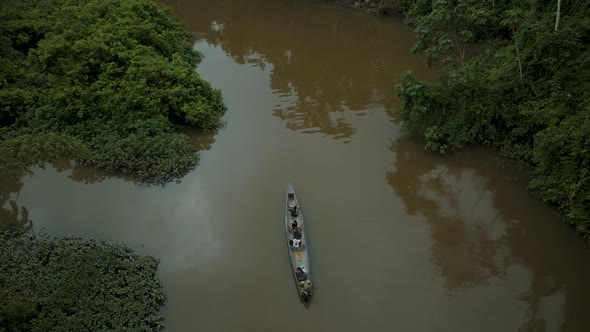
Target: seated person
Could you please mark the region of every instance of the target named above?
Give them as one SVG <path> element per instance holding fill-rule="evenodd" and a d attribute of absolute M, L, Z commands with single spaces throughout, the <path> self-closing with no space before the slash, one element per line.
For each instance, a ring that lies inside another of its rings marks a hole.
<path fill-rule="evenodd" d="M 300 241 L 301 237 L 301 232 L 300 232 L 297 230 L 295 230 L 294 233 L 294 237 L 295 239 L 299 239 Z"/>
<path fill-rule="evenodd" d="M 307 275 L 304 270 L 300 267 L 299 266 L 296 270 L 296 277 L 299 282 L 307 280 Z"/>
<path fill-rule="evenodd" d="M 298 224 L 297 220 L 294 219 L 292 223 L 292 228 L 294 231 L 298 228 Z"/>
<path fill-rule="evenodd" d="M 291 210 L 291 216 L 293 217 L 297 217 L 298 213 L 297 209 L 298 209 L 297 205 L 295 205 Z"/>
<path fill-rule="evenodd" d="M 292 247 L 297 249 L 300 248 L 301 244 L 301 240 L 299 239 L 292 239 L 294 240 L 289 240 L 289 243 Z"/>
<path fill-rule="evenodd" d="M 308 280 L 300 282 L 300 286 L 302 290 L 302 294 L 301 294 L 304 300 L 307 302 L 311 299 L 313 292 L 313 285 L 310 280 Z"/>

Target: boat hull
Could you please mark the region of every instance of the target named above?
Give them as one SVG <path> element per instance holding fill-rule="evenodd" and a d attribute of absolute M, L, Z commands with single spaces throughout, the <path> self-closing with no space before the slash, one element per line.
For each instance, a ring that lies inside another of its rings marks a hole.
<path fill-rule="evenodd" d="M 313 284 L 311 281 L 311 275 L 309 251 L 309 247 L 306 235 L 306 228 L 299 202 L 291 184 L 289 184 L 287 190 L 285 210 L 285 230 L 290 260 L 295 284 L 300 300 L 308 305 L 313 295 Z M 298 249 L 292 245 L 291 241 L 296 240 L 296 237 L 300 237 L 301 245 Z M 293 229 L 293 221 L 297 221 L 297 226 Z M 292 212 L 296 206 L 297 213 Z"/>

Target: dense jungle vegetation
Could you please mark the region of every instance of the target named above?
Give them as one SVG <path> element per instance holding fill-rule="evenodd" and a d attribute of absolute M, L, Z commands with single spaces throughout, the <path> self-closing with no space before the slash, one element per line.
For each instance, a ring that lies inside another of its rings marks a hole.
<path fill-rule="evenodd" d="M 164 299 L 161 285 L 155 274 L 158 263 L 155 258 L 138 256 L 126 246 L 76 238 L 57 239 L 25 234 L 33 226 L 25 207 L 19 207 L 9 194 L 22 186 L 21 177 L 29 172 L 31 166 L 68 159 L 99 167 L 109 171 L 126 173 L 142 183 L 160 184 L 179 179 L 197 164 L 198 157 L 185 136 L 177 132 L 177 127 L 184 124 L 209 129 L 216 127 L 225 110 L 220 91 L 214 89 L 194 71 L 203 56 L 192 48 L 189 35 L 172 12 L 148 0 L 2 0 L 0 4 L 0 177 L 0 231 L 10 230 L 0 234 L 0 331 L 46 331 L 55 330 L 88 331 L 157 331 L 163 327 L 157 312 Z"/>
<path fill-rule="evenodd" d="M 175 127 L 183 123 L 205 129 L 214 128 L 225 111 L 220 91 L 214 89 L 193 70 L 203 56 L 192 49 L 187 32 L 171 12 L 148 0 L 0 0 L 0 175 L 17 180 L 32 166 L 67 158 L 112 171 L 127 173 L 146 183 L 164 183 L 181 177 L 196 165 L 198 156 Z M 402 75 L 397 91 L 404 104 L 396 112 L 406 128 L 424 132 L 427 149 L 440 152 L 453 151 L 469 144 L 486 144 L 535 169 L 531 188 L 545 201 L 562 209 L 565 219 L 590 240 L 590 103 L 588 97 L 590 89 L 590 7 L 586 1 L 534 0 L 336 0 L 383 15 L 402 14 L 416 29 L 418 41 L 412 51 L 424 53 L 429 63 L 447 66 L 446 74 L 436 82 L 418 82 L 409 71 Z M 76 238 L 59 239 L 24 234 L 0 234 L 0 331 L 95 330 L 122 330 L 145 331 L 162 329 L 156 312 L 165 299 L 156 276 L 157 260 L 136 255 L 126 246 Z M 31 226 L 24 209 L 0 194 L 1 207 L 8 203 L 12 209 L 0 211 L 12 214 L 18 228 Z"/>
<path fill-rule="evenodd" d="M 177 18 L 168 10 L 151 1 L 141 0 L 118 1 L 114 0 L 5 0 L 0 3 L 0 150 L 13 152 L 1 158 L 15 161 L 0 167 L 12 167 L 18 164 L 22 151 L 1 146 L 24 146 L 10 141 L 25 137 L 31 142 L 45 142 L 33 138 L 41 134 L 47 139 L 54 137 L 60 139 L 59 145 L 72 145 L 77 152 L 80 146 L 86 147 L 89 153 L 63 156 L 110 171 L 126 173 L 145 183 L 164 183 L 181 177 L 196 165 L 198 158 L 185 137 L 174 129 L 176 125 L 186 124 L 206 129 L 214 128 L 225 111 L 220 91 L 214 89 L 195 72 L 195 66 L 201 61 L 202 55 L 192 49 L 188 34 Z M 11 169 L 12 173 L 23 172 L 18 169 Z M 37 156 L 28 159 L 44 159 Z M 42 152 L 42 148 L 32 149 Z"/>
<path fill-rule="evenodd" d="M 156 314 L 165 299 L 161 283 L 155 274 L 159 261 L 150 257 L 139 256 L 123 245 L 71 237 L 60 239 L 50 238 L 45 235 L 36 236 L 23 234 L 17 236 L 0 233 L 0 331 L 157 331 L 162 329 L 162 318 Z"/>
<path fill-rule="evenodd" d="M 443 65 L 448 69 L 445 75 L 436 82 L 417 82 L 410 72 L 403 73 L 397 92 L 404 104 L 396 112 L 406 128 L 423 131 L 427 149 L 443 152 L 460 148 L 469 144 L 486 144 L 494 147 L 510 158 L 532 166 L 535 173 L 529 187 L 547 203 L 557 206 L 563 213 L 564 219 L 590 241 L 590 8 L 587 1 L 534 0 L 512 1 L 490 0 L 371 0 L 367 1 L 347 1 L 353 5 L 382 14 L 403 13 L 408 23 L 414 25 L 418 40 L 412 51 L 423 53 L 429 63 Z M 467 51 L 476 47 L 478 53 L 470 57 Z"/>

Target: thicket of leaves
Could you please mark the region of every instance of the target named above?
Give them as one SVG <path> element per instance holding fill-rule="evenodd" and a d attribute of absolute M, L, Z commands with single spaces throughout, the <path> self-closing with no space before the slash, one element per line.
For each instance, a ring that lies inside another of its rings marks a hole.
<path fill-rule="evenodd" d="M 346 5 L 365 10 L 373 14 L 380 15 L 391 15 L 402 14 L 410 9 L 415 0 L 361 0 L 363 1 L 355 0 L 328 0 L 330 1 Z"/>
<path fill-rule="evenodd" d="M 136 176 L 140 181 L 160 183 L 179 178 L 196 165 L 198 158 L 185 137 L 175 131 L 175 124 L 186 124 L 206 129 L 214 128 L 225 111 L 220 91 L 214 89 L 195 72 L 195 67 L 201 60 L 202 55 L 193 49 L 187 32 L 170 11 L 153 2 L 145 0 L 8 0 L 0 2 L 0 124 L 10 136 L 60 133 L 79 140 L 89 148 L 91 153 L 83 162 L 113 171 L 120 171 Z"/>
<path fill-rule="evenodd" d="M 151 257 L 139 256 L 123 245 L 82 239 L 73 237 L 57 239 L 43 235 L 37 236 L 21 234 L 16 236 L 0 232 L 0 331 L 158 331 L 162 329 L 162 318 L 156 314 L 165 299 L 161 283 L 155 274 L 159 262 Z"/>
<path fill-rule="evenodd" d="M 447 75 L 434 83 L 417 82 L 408 71 L 403 76 L 396 92 L 404 102 L 398 113 L 406 127 L 423 130 L 429 149 L 442 152 L 474 143 L 493 145 L 510 157 L 533 166 L 536 176 L 530 186 L 544 200 L 559 207 L 563 211 L 566 220 L 589 240 L 590 234 L 590 77 L 590 9 L 584 0 L 562 2 L 559 26 L 555 30 L 557 1 L 528 0 L 519 2 L 471 0 L 460 1 L 442 0 L 429 1 L 417 0 L 407 16 L 416 25 L 419 39 L 414 51 L 424 51 L 431 62 L 442 61 L 450 69 Z M 460 58 L 465 45 L 476 40 L 480 49 L 479 55 L 470 59 Z"/>

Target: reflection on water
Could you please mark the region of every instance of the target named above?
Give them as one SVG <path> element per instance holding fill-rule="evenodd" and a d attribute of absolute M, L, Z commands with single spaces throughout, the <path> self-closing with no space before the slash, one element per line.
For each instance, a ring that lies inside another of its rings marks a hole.
<path fill-rule="evenodd" d="M 184 126 L 179 129 L 179 132 L 187 136 L 188 140 L 192 147 L 196 151 L 207 151 L 211 149 L 215 141 L 215 137 L 219 130 L 223 130 L 223 128 L 218 129 L 205 132 L 201 129 L 193 127 L 188 126 Z"/>
<path fill-rule="evenodd" d="M 27 207 L 23 206 L 19 206 L 17 202 L 19 194 L 23 187 L 23 179 L 5 178 L 0 177 L 0 230 L 5 229 L 14 229 L 18 228 L 27 231 L 33 228 L 33 221 L 29 217 L 29 211 Z M 87 166 L 68 160 L 62 160 L 57 162 L 52 163 L 49 168 L 54 170 L 59 173 L 68 173 L 67 178 L 76 182 L 87 185 L 100 183 L 106 180 L 113 179 L 118 179 L 136 184 L 138 183 L 132 178 L 123 174 L 105 172 L 96 168 Z M 181 127 L 179 132 L 185 134 L 188 140 L 196 152 L 210 150 L 215 140 L 216 131 L 204 132 L 200 129 L 192 127 Z M 36 169 L 37 173 L 41 169 L 37 167 Z"/>
<path fill-rule="evenodd" d="M 466 167 L 461 163 L 457 164 L 446 158 L 424 154 L 425 159 L 417 159 L 415 151 L 420 148 L 419 144 L 401 140 L 392 144 L 391 149 L 396 154 L 395 171 L 386 173 L 388 181 L 404 201 L 406 212 L 410 215 L 422 215 L 430 225 L 433 242 L 431 250 L 433 260 L 437 269 L 436 274 L 444 278 L 449 291 L 455 292 L 484 283 L 491 277 L 502 277 L 505 273 L 505 257 L 508 253 L 501 251 L 506 231 L 506 225 L 501 221 L 502 217 L 494 203 L 494 192 L 487 188 L 487 179 L 482 177 L 472 168 Z"/>
<path fill-rule="evenodd" d="M 164 188 L 140 186 L 118 177 L 107 176 L 91 177 L 94 169 L 77 166 L 67 169 L 62 164 L 59 168 L 50 166 L 43 170 L 34 168 L 35 176 L 23 179 L 24 187 L 35 188 L 34 192 L 30 190 L 23 193 L 21 199 L 28 200 L 34 198 L 30 213 L 32 218 L 38 221 L 35 226 L 37 230 L 44 229 L 53 234 L 74 234 L 125 243 L 142 252 L 157 253 L 157 257 L 162 259 L 161 270 L 185 270 L 207 262 L 223 252 L 223 241 L 215 236 L 212 230 L 214 226 L 209 197 L 206 192 L 206 187 L 195 181 L 168 184 Z M 103 178 L 101 182 L 88 184 L 98 178 Z M 75 171 L 80 176 L 74 177 Z M 76 178 L 82 181 L 71 181 Z"/>
<path fill-rule="evenodd" d="M 586 263 L 589 253 L 575 233 L 559 222 L 556 213 L 528 195 L 523 177 L 477 148 L 454 156 L 442 156 L 424 151 L 422 141 L 399 138 L 399 128 L 383 110 L 397 103 L 392 94 L 397 72 L 423 62 L 405 53 L 412 37 L 407 27 L 344 9 L 320 5 L 310 0 L 194 1 L 185 0 L 172 3 L 200 40 L 194 45 L 207 56 L 197 71 L 225 94 L 227 126 L 214 134 L 189 133 L 191 143 L 198 150 L 211 149 L 201 155 L 200 165 L 179 182 L 162 187 L 137 186 L 128 181 L 71 164 L 37 171 L 10 192 L 17 204 L 27 206 L 36 228 L 45 228 L 50 234 L 90 236 L 124 243 L 161 259 L 161 275 L 169 297 L 163 313 L 169 331 L 192 331 L 196 325 L 203 331 L 490 331 L 587 331 L 590 269 Z M 313 273 L 317 281 L 318 295 L 307 311 L 296 299 L 287 255 L 282 218 L 286 182 L 292 182 L 300 194 L 308 222 Z M 385 40 L 399 41 L 398 49 L 380 45 Z M 348 40 L 358 41 L 359 51 Z M 382 61 L 384 73 L 375 68 Z M 4 205 L 15 216 L 10 203 Z M 313 38 L 324 38 L 322 45 Z"/>
<path fill-rule="evenodd" d="M 195 36 L 199 40 L 205 40 L 209 45 L 219 46 L 238 63 L 265 68 L 272 66 L 270 82 L 273 93 L 281 98 L 272 111 L 275 116 L 285 121 L 287 128 L 303 133 L 320 134 L 348 144 L 356 131 L 345 115 L 345 111 L 356 111 L 379 107 L 391 108 L 399 102 L 395 94 L 395 85 L 400 73 L 406 69 L 413 69 L 420 76 L 432 77 L 437 74 L 426 68 L 422 58 L 409 56 L 409 49 L 415 40 L 408 27 L 404 27 L 394 20 L 382 20 L 344 8 L 309 3 L 302 5 L 300 1 L 282 0 L 260 0 L 255 3 L 240 0 L 214 1 L 197 0 L 193 1 L 164 1 L 178 12 L 191 30 L 200 32 Z"/>
<path fill-rule="evenodd" d="M 27 207 L 21 206 L 17 203 L 20 193 L 24 186 L 23 182 L 30 176 L 25 176 L 21 179 L 7 178 L 0 178 L 0 229 L 14 229 L 19 228 L 26 231 L 33 229 L 33 221 L 29 217 L 29 211 Z M 110 178 L 120 178 L 120 175 L 116 175 L 108 174 L 102 171 L 66 160 L 64 160 L 47 165 L 48 169 L 54 170 L 58 173 L 69 173 L 68 179 L 84 184 L 92 184 L 99 183 Z M 45 170 L 45 167 L 34 167 L 32 173 L 38 173 Z"/>
<path fill-rule="evenodd" d="M 73 162 L 69 160 L 63 160 L 59 162 L 52 163 L 53 168 L 59 173 L 69 173 L 68 178 L 76 182 L 88 185 L 99 183 L 111 178 L 115 179 L 119 178 L 130 182 L 134 182 L 133 179 L 123 174 L 118 174 L 106 172 L 98 169 Z"/>
<path fill-rule="evenodd" d="M 28 208 L 19 205 L 15 199 L 22 188 L 23 184 L 20 180 L 8 179 L 0 179 L 0 231 L 5 230 L 9 230 L 22 229 L 26 231 L 32 229 L 33 223 L 29 216 Z"/>
<path fill-rule="evenodd" d="M 424 151 L 422 140 L 405 138 L 392 143 L 391 149 L 395 154 L 394 169 L 386 174 L 387 181 L 404 203 L 407 214 L 422 217 L 430 227 L 432 245 L 430 249 L 436 277 L 443 279 L 450 294 L 460 296 L 475 287 L 484 286 L 492 287 L 499 284 L 510 290 L 524 289 L 517 298 L 527 306 L 519 331 L 582 331 L 585 321 L 577 319 L 580 312 L 586 311 L 583 299 L 590 295 L 582 280 L 590 277 L 590 267 L 579 261 L 572 266 L 569 257 L 588 252 L 579 239 L 569 230 L 556 222 L 558 218 L 557 213 L 525 193 L 526 177 L 510 167 L 506 161 L 491 157 L 485 150 L 471 149 L 457 155 L 448 157 Z M 558 239 L 571 242 L 567 245 L 555 247 L 550 245 Z M 518 285 L 524 281 L 529 284 L 525 288 Z"/>

